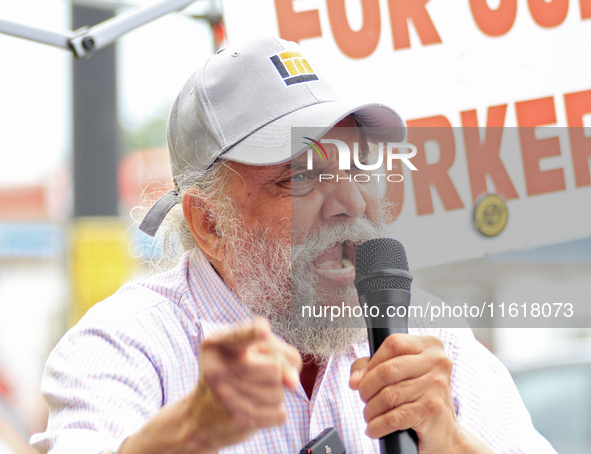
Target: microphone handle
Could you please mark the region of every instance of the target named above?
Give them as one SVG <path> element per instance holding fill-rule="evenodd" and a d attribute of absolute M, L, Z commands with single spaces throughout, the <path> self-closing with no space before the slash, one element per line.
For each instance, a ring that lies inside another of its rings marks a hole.
<path fill-rule="evenodd" d="M 368 335 L 371 357 L 375 353 L 388 336 L 395 333 L 408 333 L 408 307 L 410 303 L 410 293 L 396 288 L 368 293 L 359 297 L 360 306 L 366 310 L 366 321 L 368 328 Z M 380 438 L 379 443 L 381 454 L 418 454 L 418 438 L 414 429 L 400 430 Z M 405 317 L 393 317 L 392 314 L 401 314 L 404 313 Z M 405 306 L 406 310 L 396 310 L 398 306 Z M 375 306 L 377 310 L 371 308 Z"/>

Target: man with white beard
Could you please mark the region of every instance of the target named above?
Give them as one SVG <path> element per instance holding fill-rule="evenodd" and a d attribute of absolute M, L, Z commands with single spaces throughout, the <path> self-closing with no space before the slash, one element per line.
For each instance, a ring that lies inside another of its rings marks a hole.
<path fill-rule="evenodd" d="M 385 137 L 393 143 L 405 139 L 404 123 L 393 109 L 377 104 L 359 105 L 340 100 L 306 61 L 295 44 L 267 37 L 223 51 L 210 59 L 185 85 L 172 108 L 167 129 L 175 189 L 158 202 L 145 217 L 140 228 L 153 235 L 160 226 L 165 255 L 175 266 L 169 271 L 127 286 L 91 310 L 62 340 L 48 360 L 42 389 L 51 408 L 47 432 L 33 436 L 32 443 L 41 452 L 60 453 L 175 454 L 278 452 L 295 453 L 326 427 L 336 427 L 348 453 L 379 453 L 377 439 L 397 430 L 415 429 L 421 454 L 482 453 L 553 453 L 552 448 L 535 430 L 506 369 L 465 330 L 412 328 L 409 335 L 391 335 L 370 361 L 363 320 L 342 317 L 337 320 L 298 316 L 302 306 L 344 304 L 354 308 L 358 303 L 353 283 L 355 247 L 363 241 L 382 236 L 388 209 L 381 205 L 378 187 L 374 180 L 359 183 L 346 178 L 366 172 L 358 168 L 340 169 L 337 146 L 326 146 L 324 157 L 314 158 L 313 170 L 308 169 L 306 147 L 293 147 L 289 127 L 322 126 L 322 134 L 315 137 L 359 144 L 366 163 L 374 149 L 369 143 Z M 413 304 L 421 304 L 429 295 L 413 289 Z M 318 173 L 337 175 L 342 179 L 319 182 Z"/>

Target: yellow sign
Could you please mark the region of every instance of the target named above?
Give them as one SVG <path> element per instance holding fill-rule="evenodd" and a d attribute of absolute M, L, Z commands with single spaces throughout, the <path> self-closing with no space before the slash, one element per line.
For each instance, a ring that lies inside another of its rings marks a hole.
<path fill-rule="evenodd" d="M 129 251 L 129 243 L 125 238 L 127 225 L 118 218 L 82 218 L 75 221 L 72 238 L 72 249 L 71 272 L 73 295 L 73 303 L 69 318 L 70 325 L 74 324 L 96 303 L 108 297 L 118 290 L 132 275 L 137 263 Z"/>

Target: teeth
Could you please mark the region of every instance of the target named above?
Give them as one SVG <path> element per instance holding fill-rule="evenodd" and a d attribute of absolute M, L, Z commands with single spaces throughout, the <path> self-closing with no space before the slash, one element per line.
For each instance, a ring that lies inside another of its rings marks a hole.
<path fill-rule="evenodd" d="M 333 263 L 336 261 L 332 260 L 327 260 L 318 266 L 318 269 L 323 270 L 323 271 L 332 269 Z"/>
<path fill-rule="evenodd" d="M 342 265 L 342 269 L 331 269 L 333 261 L 328 261 L 321 264 L 318 269 L 325 273 L 336 275 L 345 274 L 349 273 L 354 269 L 353 264 L 350 260 L 345 257 L 344 256 L 341 260 Z"/>

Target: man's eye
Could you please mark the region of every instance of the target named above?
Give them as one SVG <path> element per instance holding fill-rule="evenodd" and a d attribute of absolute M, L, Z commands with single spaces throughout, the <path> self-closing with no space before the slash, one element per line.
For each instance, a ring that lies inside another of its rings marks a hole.
<path fill-rule="evenodd" d="M 299 173 L 291 176 L 291 182 L 294 183 L 301 183 L 307 180 L 307 175 L 303 173 Z"/>
<path fill-rule="evenodd" d="M 354 164 L 351 164 L 350 167 L 351 167 L 349 171 L 349 172 L 356 173 L 362 173 L 369 172 L 366 170 L 361 168 Z M 363 165 L 367 165 L 366 163 L 362 163 Z"/>

